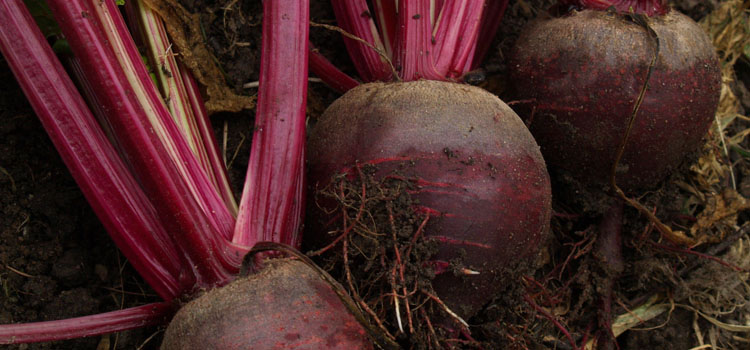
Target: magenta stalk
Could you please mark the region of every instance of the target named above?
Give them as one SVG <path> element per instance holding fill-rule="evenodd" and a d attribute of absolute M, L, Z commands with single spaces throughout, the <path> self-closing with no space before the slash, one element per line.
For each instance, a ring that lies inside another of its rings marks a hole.
<path fill-rule="evenodd" d="M 248 169 L 233 240 L 237 244 L 250 246 L 260 241 L 273 241 L 299 247 L 303 205 L 305 138 L 305 119 L 308 67 L 309 1 L 265 1 L 258 101 L 256 112 L 255 126 Z"/>
<path fill-rule="evenodd" d="M 111 236 L 132 264 L 162 298 L 171 299 L 181 293 L 178 277 L 186 272 L 182 270 L 179 254 L 149 201 L 102 131 L 62 66 L 48 44 L 21 0 L 10 0 L 0 3 L 0 48 L 35 111 L 65 163 L 95 212 Z"/>
<path fill-rule="evenodd" d="M 118 332 L 143 327 L 160 325 L 166 323 L 175 311 L 174 304 L 170 302 L 161 302 L 120 310 L 93 315 L 60 320 L 7 325 L 0 326 L 0 344 L 12 344 L 66 340 L 109 333 Z"/>
<path fill-rule="evenodd" d="M 144 105 L 137 96 L 150 93 L 139 89 L 128 77 L 120 61 L 133 57 L 124 52 L 117 53 L 110 45 L 114 43 L 113 34 L 107 35 L 101 23 L 93 16 L 97 10 L 93 6 L 100 6 L 98 0 L 93 4 L 87 1 L 71 1 L 51 0 L 48 4 L 93 87 L 98 99 L 109 113 L 109 121 L 131 164 L 172 240 L 182 254 L 182 266 L 188 266 L 191 270 L 182 282 L 182 288 L 205 288 L 224 283 L 232 278 L 232 273 L 237 271 L 242 254 L 225 240 L 219 228 L 203 207 L 223 208 L 223 202 L 218 198 L 209 202 L 199 202 L 197 197 L 185 194 L 216 192 L 206 181 L 197 188 L 192 186 L 177 167 L 185 165 L 172 159 L 170 151 L 157 134 L 160 130 L 148 113 L 164 113 L 159 119 L 167 129 L 168 140 L 182 140 L 172 154 L 182 157 L 192 156 L 188 148 L 165 109 L 152 109 L 150 105 Z M 203 172 L 196 163 L 187 163 L 186 170 L 194 175 Z M 148 76 L 142 65 L 133 65 L 134 73 L 144 78 Z M 114 6 L 114 2 L 107 0 L 101 4 Z M 109 19 L 122 21 L 118 14 Z M 136 51 L 131 41 L 131 54 Z M 152 86 L 151 94 L 159 95 Z"/>

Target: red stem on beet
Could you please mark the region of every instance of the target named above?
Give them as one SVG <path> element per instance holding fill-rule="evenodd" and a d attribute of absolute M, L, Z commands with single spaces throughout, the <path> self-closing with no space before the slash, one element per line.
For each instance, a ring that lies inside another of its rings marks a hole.
<path fill-rule="evenodd" d="M 374 10 L 374 15 L 377 22 L 377 27 L 381 36 L 386 54 L 391 58 L 393 54 L 393 50 L 397 29 L 397 20 L 396 15 L 397 13 L 395 0 L 372 0 L 371 2 Z"/>
<path fill-rule="evenodd" d="M 186 67 L 177 60 L 178 55 L 168 37 L 166 28 L 160 17 L 141 0 L 130 0 L 125 5 L 129 27 L 133 38 L 141 50 L 146 53 L 151 68 L 149 72 L 155 77 L 156 86 L 168 110 L 169 114 L 178 127 L 198 164 L 204 171 L 209 182 L 224 202 L 228 212 L 221 211 L 227 226 L 223 231 L 227 238 L 231 238 L 231 229 L 237 213 L 237 206 L 215 138 L 212 128 L 199 93 L 192 87 L 196 85 Z"/>
<path fill-rule="evenodd" d="M 630 13 L 641 14 L 649 16 L 659 15 L 663 15 L 669 12 L 670 8 L 666 0 L 560 0 L 559 3 L 566 6 L 571 6 L 583 9 L 606 10 L 613 8 L 620 13 Z"/>
<path fill-rule="evenodd" d="M 393 60 L 400 77 L 406 81 L 411 81 L 423 79 L 440 80 L 444 78 L 437 70 L 433 57 L 439 57 L 432 42 L 432 27 L 430 19 L 430 1 L 400 0 L 398 4 L 398 24 L 393 56 Z M 442 52 L 450 57 L 451 53 Z"/>
<path fill-rule="evenodd" d="M 200 89 L 192 74 L 186 66 L 179 61 L 179 70 L 191 108 L 196 119 L 197 127 L 210 158 L 209 160 L 210 168 L 216 181 L 217 187 L 232 215 L 236 217 L 238 208 L 228 177 L 226 164 L 222 159 L 218 145 L 205 104 L 200 92 Z"/>
<path fill-rule="evenodd" d="M 455 47 L 444 55 L 446 56 L 453 54 L 452 60 L 446 70 L 441 70 L 445 77 L 451 79 L 455 79 L 460 78 L 463 74 L 471 69 L 480 32 L 480 28 L 484 28 L 481 24 L 485 8 L 485 1 L 480 0 L 458 2 L 465 4 L 464 14 L 461 16 L 454 16 L 448 7 L 444 7 L 440 14 L 443 20 L 457 17 L 463 19 L 460 23 L 460 36 L 456 39 L 454 43 L 448 42 Z M 443 57 L 443 50 L 438 58 Z"/>
<path fill-rule="evenodd" d="M 199 177 L 201 171 L 188 156 L 190 151 L 168 114 L 151 82 L 114 3 L 110 0 L 50 0 L 49 4 L 75 54 L 98 111 L 114 116 L 103 121 L 117 140 L 109 141 L 54 54 L 21 0 L 8 0 L 0 3 L 0 47 L 61 156 L 109 233 L 128 259 L 163 299 L 170 300 L 180 295 L 223 284 L 232 279 L 247 248 L 224 239 L 221 218 L 206 216 L 226 209 L 220 200 L 209 200 L 194 191 L 216 191 Z M 303 207 L 305 120 L 309 2 L 265 1 L 264 6 L 264 27 L 260 99 L 248 181 L 238 237 L 250 237 L 247 241 L 268 240 L 296 245 Z M 57 321 L 0 326 L 0 343 L 31 342 L 76 338 L 165 323 L 174 310 L 171 302 L 164 302 L 102 314 Z M 194 106 L 201 109 L 197 86 L 188 78 L 187 93 Z M 111 142 L 124 150 L 122 160 Z"/>
<path fill-rule="evenodd" d="M 457 39 L 463 35 L 461 25 L 461 21 L 449 20 L 453 17 L 461 18 L 467 15 L 467 11 L 468 5 L 471 1 L 454 1 L 441 10 L 437 19 L 438 29 L 433 35 L 434 39 L 433 49 L 435 57 L 435 65 L 437 70 L 445 71 L 449 68 L 454 55 L 453 52 L 457 43 Z M 444 47 L 452 43 L 454 47 Z M 478 1 L 473 1 L 475 3 Z"/>
<path fill-rule="evenodd" d="M 35 111 L 65 163 L 98 217 L 129 261 L 162 298 L 171 299 L 182 293 L 177 277 L 182 273 L 180 257 L 156 212 L 136 181 L 109 142 L 47 42 L 21 0 L 10 0 L 0 3 L 0 48 Z"/>
<path fill-rule="evenodd" d="M 344 93 L 349 90 L 359 85 L 359 83 L 336 67 L 326 58 L 321 53 L 311 46 L 309 54 L 309 69 L 315 74 L 320 77 L 323 82 L 333 89 L 340 93 Z"/>
<path fill-rule="evenodd" d="M 181 272 L 180 259 L 152 206 L 106 137 L 48 44 L 21 0 L 9 0 L 0 3 L 0 49 L 66 165 L 100 220 L 129 261 L 162 298 L 171 299 L 182 293 L 177 278 Z M 92 316 L 55 321 L 0 326 L 0 340 L 2 344 L 59 340 L 124 330 L 163 323 L 173 311 L 172 303 L 158 303 Z"/>
<path fill-rule="evenodd" d="M 249 246 L 261 241 L 271 241 L 300 247 L 300 231 L 303 208 L 305 136 L 305 126 L 308 65 L 309 1 L 264 1 L 264 14 L 258 100 L 249 164 L 233 241 L 239 244 Z"/>
<path fill-rule="evenodd" d="M 365 0 L 330 0 L 340 27 L 368 44 L 349 38 L 344 38 L 345 45 L 360 76 L 365 82 L 376 81 L 390 81 L 393 77 L 389 65 L 383 58 L 382 54 L 386 54 L 386 49 L 372 19 L 372 15 Z"/>
<path fill-rule="evenodd" d="M 344 38 L 350 56 L 362 80 L 366 82 L 392 80 L 394 73 L 390 66 L 392 61 L 400 79 L 408 81 L 423 79 L 459 81 L 465 73 L 478 66 L 489 47 L 507 5 L 507 0 L 472 0 L 448 2 L 436 0 L 373 0 L 370 8 L 365 0 L 331 0 L 340 27 L 360 41 L 349 37 Z M 339 72 L 331 71 L 332 78 L 326 77 L 326 71 L 317 72 L 320 61 L 312 66 L 323 80 L 342 81 L 332 75 Z"/>
<path fill-rule="evenodd" d="M 176 150 L 187 161 L 192 154 L 165 110 L 147 110 L 150 106 L 144 106 L 138 98 L 144 91 L 136 91 L 119 61 L 130 59 L 134 68 L 143 67 L 134 73 L 144 77 L 148 75 L 130 38 L 122 39 L 131 44 L 129 52 L 115 52 L 111 45 L 116 40 L 107 34 L 102 25 L 94 15 L 98 10 L 95 6 L 111 6 L 116 10 L 112 1 L 91 0 L 87 1 L 51 0 L 49 5 L 73 52 L 80 61 L 88 80 L 93 84 L 98 99 L 109 113 L 109 121 L 139 179 L 173 241 L 178 246 L 183 258 L 182 264 L 192 270 L 180 276 L 183 290 L 187 291 L 191 288 L 206 288 L 227 282 L 238 269 L 241 254 L 223 238 L 220 229 L 198 202 L 198 198 L 188 195 L 195 192 L 177 167 L 182 165 L 175 162 L 155 132 L 159 132 L 147 113 L 164 113 L 168 116 L 159 118 L 167 128 L 168 136 L 178 142 Z M 193 174 L 202 172 L 197 163 L 186 165 Z M 198 187 L 200 193 L 214 190 L 207 182 Z M 210 202 L 218 211 L 224 203 L 219 198 Z M 122 21 L 118 13 L 109 12 L 113 21 Z M 159 97 L 157 91 L 145 91 Z M 134 54 L 139 62 L 132 62 Z M 124 30 L 124 22 L 118 27 Z"/>
<path fill-rule="evenodd" d="M 225 178 L 225 188 L 219 190 L 209 174 L 193 151 L 187 138 L 181 134 L 181 129 L 170 114 L 165 103 L 168 98 L 163 98 L 153 81 L 131 36 L 119 9 L 114 0 L 87 0 L 93 9 L 98 10 L 96 14 L 112 47 L 113 47 L 121 65 L 146 111 L 153 128 L 160 136 L 159 138 L 163 143 L 192 195 L 214 229 L 226 239 L 230 239 L 236 215 L 235 203 L 226 204 L 222 192 L 231 197 L 228 182 Z M 220 156 L 216 154 L 211 157 L 218 163 Z"/>
<path fill-rule="evenodd" d="M 101 37 L 113 50 L 138 100 L 143 107 L 151 127 L 162 142 L 189 191 L 185 192 L 193 196 L 214 230 L 226 238 L 230 238 L 235 218 L 229 208 L 224 204 L 224 200 L 216 189 L 191 149 L 188 143 L 170 114 L 158 90 L 151 79 L 149 72 L 142 60 L 140 53 L 133 40 L 114 0 L 78 0 L 85 1 L 96 16 L 105 36 Z"/>
<path fill-rule="evenodd" d="M 65 340 L 116 332 L 151 326 L 161 325 L 167 322 L 175 310 L 174 304 L 170 302 L 155 303 L 94 315 L 52 321 L 7 325 L 0 326 L 0 344 L 11 344 Z"/>

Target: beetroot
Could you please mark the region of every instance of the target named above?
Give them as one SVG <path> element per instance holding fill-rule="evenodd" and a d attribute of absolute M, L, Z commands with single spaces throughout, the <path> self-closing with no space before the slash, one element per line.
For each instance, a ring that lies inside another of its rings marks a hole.
<path fill-rule="evenodd" d="M 412 195 L 419 203 L 419 210 L 432 216 L 424 231 L 426 237 L 440 242 L 434 260 L 446 262 L 459 259 L 464 266 L 480 273 L 458 276 L 450 272 L 439 274 L 433 281 L 433 286 L 441 299 L 460 316 L 469 317 L 508 284 L 500 280 L 509 271 L 534 260 L 548 234 L 551 199 L 549 178 L 539 148 L 520 119 L 505 103 L 484 90 L 471 86 L 427 80 L 392 84 L 376 83 L 365 84 L 351 90 L 331 105 L 310 132 L 308 153 L 310 196 L 326 187 L 336 175 L 349 172 L 354 166 L 373 165 L 376 177 L 397 176 L 409 180 L 416 188 Z M 311 227 L 318 237 L 332 229 L 330 215 L 312 219 Z M 317 238 L 311 234 L 306 238 Z"/>
<path fill-rule="evenodd" d="M 161 350 L 220 349 L 300 349 L 313 350 L 342 349 L 374 349 L 365 329 L 346 308 L 339 297 L 325 281 L 308 266 L 299 260 L 281 259 L 271 259 L 261 271 L 246 278 L 240 278 L 222 288 L 215 289 L 190 302 L 180 309 L 168 327 L 162 345 Z"/>
<path fill-rule="evenodd" d="M 712 122 L 718 103 L 721 76 L 717 58 L 709 38 L 690 18 L 669 9 L 664 0 L 560 0 L 556 10 L 564 9 L 562 15 L 537 19 L 525 28 L 512 51 L 509 65 L 516 98 L 526 103 L 522 113 L 539 143 L 547 161 L 569 179 L 591 187 L 598 194 L 605 192 L 615 176 L 617 187 L 625 191 L 633 191 L 655 185 L 679 165 L 688 153 L 696 149 Z M 600 262 L 596 290 L 599 298 L 595 339 L 597 349 L 617 349 L 617 344 L 611 330 L 614 287 L 624 267 L 622 249 L 622 201 L 614 200 L 602 217 L 594 253 Z M 608 188 L 624 199 L 625 194 L 616 188 Z"/>
<path fill-rule="evenodd" d="M 521 113 L 530 125 L 530 130 L 540 144 L 545 160 L 552 166 L 567 172 L 582 183 L 600 185 L 608 183 L 615 158 L 638 95 L 645 83 L 648 68 L 657 47 L 645 27 L 632 21 L 632 16 L 597 10 L 573 11 L 562 16 L 542 18 L 530 23 L 521 34 L 510 56 L 510 79 L 515 85 L 515 98 L 528 102 Z M 659 52 L 646 92 L 617 171 L 617 184 L 626 191 L 655 185 L 678 165 L 687 153 L 697 148 L 712 122 L 719 98 L 720 74 L 717 57 L 708 36 L 689 18 L 675 11 L 648 18 L 649 25 L 658 36 Z M 648 0 L 645 14 L 667 12 L 668 8 L 656 8 L 660 3 Z M 638 10 L 645 1 L 622 1 L 625 9 L 632 8 Z"/>

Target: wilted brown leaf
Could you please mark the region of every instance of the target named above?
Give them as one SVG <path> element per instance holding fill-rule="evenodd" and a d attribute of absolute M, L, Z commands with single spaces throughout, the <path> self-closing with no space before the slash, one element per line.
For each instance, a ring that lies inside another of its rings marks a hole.
<path fill-rule="evenodd" d="M 243 109 L 253 108 L 255 104 L 255 97 L 237 95 L 226 85 L 224 77 L 213 56 L 204 42 L 200 30 L 199 15 L 190 13 L 175 0 L 144 0 L 147 6 L 151 7 L 165 22 L 168 33 L 174 44 L 179 50 L 181 60 L 192 72 L 198 81 L 206 87 L 206 108 L 209 114 L 222 111 L 237 112 Z"/>
<path fill-rule="evenodd" d="M 703 242 L 718 243 L 725 237 L 728 232 L 736 230 L 737 220 L 737 215 L 744 210 L 750 209 L 750 202 L 733 189 L 725 189 L 722 193 L 713 195 L 708 197 L 705 208 L 697 217 L 697 221 L 690 229 L 692 236 Z"/>

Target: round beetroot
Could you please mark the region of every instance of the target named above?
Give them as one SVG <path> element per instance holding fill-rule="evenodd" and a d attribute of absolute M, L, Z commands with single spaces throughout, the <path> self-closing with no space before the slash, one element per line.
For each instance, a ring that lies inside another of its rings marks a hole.
<path fill-rule="evenodd" d="M 162 350 L 248 349 L 267 350 L 276 349 L 325 350 L 374 349 L 363 327 L 348 310 L 328 283 L 303 262 L 289 259 L 271 259 L 261 271 L 246 278 L 240 278 L 224 287 L 215 289 L 188 303 L 178 311 L 165 333 Z"/>
<path fill-rule="evenodd" d="M 582 10 L 559 17 L 547 17 L 531 22 L 522 32 L 510 56 L 510 79 L 514 85 L 516 99 L 528 102 L 521 113 L 530 125 L 530 130 L 539 143 L 548 164 L 567 172 L 582 183 L 601 185 L 608 184 L 613 163 L 637 98 L 645 82 L 647 71 L 656 47 L 646 28 L 626 16 L 608 11 Z M 649 25 L 659 37 L 659 54 L 626 148 L 617 170 L 618 185 L 627 191 L 656 184 L 678 165 L 688 152 L 695 150 L 711 124 L 718 103 L 720 84 L 720 69 L 710 39 L 695 22 L 674 10 L 664 14 L 648 18 Z"/>
<path fill-rule="evenodd" d="M 433 286 L 442 300 L 452 309 L 463 317 L 469 317 L 507 285 L 501 279 L 504 273 L 534 259 L 547 235 L 551 209 L 551 199 L 549 178 L 539 148 L 518 116 L 504 103 L 495 96 L 479 88 L 465 85 L 425 80 L 401 83 L 369 83 L 351 90 L 332 104 L 311 131 L 308 151 L 310 196 L 326 187 L 337 174 L 344 173 L 358 164 L 375 166 L 375 177 L 397 175 L 410 180 L 418 189 L 411 195 L 419 202 L 420 210 L 430 212 L 431 218 L 425 230 L 426 238 L 439 241 L 439 250 L 433 259 L 447 262 L 455 259 L 480 274 L 457 276 L 450 272 L 440 274 L 433 280 Z M 330 230 L 330 217 L 313 218 L 313 231 L 320 233 L 307 236 L 312 238 Z"/>

